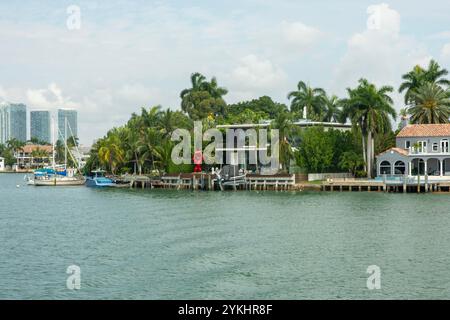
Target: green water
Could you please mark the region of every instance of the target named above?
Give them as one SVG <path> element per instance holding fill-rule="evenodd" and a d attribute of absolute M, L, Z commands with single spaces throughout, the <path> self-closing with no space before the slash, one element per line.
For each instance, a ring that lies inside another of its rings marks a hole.
<path fill-rule="evenodd" d="M 366 193 L 221 192 L 203 192 L 152 190 L 100 190 L 83 187 L 40 188 L 23 185 L 23 175 L 0 174 L 0 298 L 80 299 L 303 299 L 450 298 L 450 195 L 433 195 Z M 66 267 L 74 264 L 81 267 L 81 290 L 69 290 L 66 286 Z M 368 265 L 378 265 L 381 269 L 381 290 L 367 290 Z"/>

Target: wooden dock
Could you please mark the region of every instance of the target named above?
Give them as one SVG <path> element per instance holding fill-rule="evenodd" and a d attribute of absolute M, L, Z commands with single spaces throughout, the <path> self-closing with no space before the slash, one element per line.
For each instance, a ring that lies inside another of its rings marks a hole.
<path fill-rule="evenodd" d="M 321 185 L 321 191 L 337 191 L 341 192 L 346 191 L 352 191 L 383 192 L 408 193 L 449 192 L 450 192 L 450 182 L 444 181 L 435 181 L 424 179 L 418 182 L 413 179 L 401 179 L 392 181 L 386 180 L 375 180 L 343 179 L 345 180 L 324 181 Z"/>
<path fill-rule="evenodd" d="M 343 179 L 337 179 L 325 181 L 317 183 L 299 182 L 295 182 L 295 175 L 285 174 L 267 175 L 249 174 L 245 175 L 245 178 L 235 183 L 229 182 L 221 184 L 217 182 L 217 175 L 209 173 L 181 173 L 177 174 L 166 174 L 160 177 L 154 177 L 143 175 L 128 175 L 115 178 L 118 182 L 124 185 L 128 185 L 132 188 L 154 188 L 184 190 L 203 190 L 207 191 L 233 189 L 234 190 L 283 191 L 292 190 L 301 191 L 310 190 L 314 191 L 341 192 L 385 192 L 408 193 L 424 193 L 431 192 L 450 193 L 450 181 L 436 181 L 425 179 L 421 179 L 419 185 L 416 180 L 410 178 L 391 180 Z"/>
<path fill-rule="evenodd" d="M 245 179 L 235 182 L 228 182 L 221 184 L 218 183 L 216 174 L 208 173 L 181 173 L 177 174 L 166 174 L 160 177 L 156 177 L 128 175 L 115 179 L 121 183 L 128 183 L 131 188 L 151 188 L 174 189 L 179 190 L 183 189 L 188 190 L 206 190 L 206 191 L 231 189 L 236 190 L 272 190 L 279 191 L 295 189 L 295 176 L 287 174 L 267 175 L 246 174 Z"/>

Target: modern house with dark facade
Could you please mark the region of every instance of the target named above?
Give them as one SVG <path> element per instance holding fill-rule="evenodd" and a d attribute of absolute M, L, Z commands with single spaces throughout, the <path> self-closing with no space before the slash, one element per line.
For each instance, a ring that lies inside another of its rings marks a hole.
<path fill-rule="evenodd" d="M 396 146 L 385 151 L 377 156 L 377 176 L 406 176 L 410 177 L 425 176 L 433 180 L 446 180 L 450 181 L 450 151 L 449 147 L 450 135 L 450 124 L 424 124 L 420 125 L 407 125 L 399 132 L 396 138 Z"/>

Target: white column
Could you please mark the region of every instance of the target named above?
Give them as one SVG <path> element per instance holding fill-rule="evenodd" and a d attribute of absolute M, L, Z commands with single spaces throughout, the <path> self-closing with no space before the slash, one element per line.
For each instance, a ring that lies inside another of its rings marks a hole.
<path fill-rule="evenodd" d="M 426 177 L 427 173 L 427 161 L 429 160 L 424 160 L 424 174 Z"/>
<path fill-rule="evenodd" d="M 410 161 L 409 160 L 408 165 L 409 176 L 412 176 L 412 161 Z"/>
<path fill-rule="evenodd" d="M 440 164 L 440 175 L 442 178 L 443 174 L 443 160 L 441 159 L 439 160 Z"/>

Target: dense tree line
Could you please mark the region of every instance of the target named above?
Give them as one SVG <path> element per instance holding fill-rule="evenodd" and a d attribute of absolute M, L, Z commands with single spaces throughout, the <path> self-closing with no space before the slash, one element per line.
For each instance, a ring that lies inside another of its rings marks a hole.
<path fill-rule="evenodd" d="M 191 86 L 180 93 L 181 111 L 174 111 L 157 106 L 149 109 L 143 107 L 140 114 L 133 114 L 126 125 L 111 130 L 94 144 L 87 170 L 97 167 L 102 167 L 114 173 L 137 173 L 191 171 L 192 166 L 174 166 L 170 158 L 173 143 L 170 139 L 170 134 L 176 127 L 192 130 L 194 121 L 202 121 L 205 129 L 221 124 L 254 123 L 271 120 L 271 128 L 279 129 L 280 135 L 280 160 L 282 170 L 288 170 L 292 161 L 309 172 L 347 171 L 357 175 L 373 176 L 375 155 L 395 144 L 395 135 L 392 126 L 397 117 L 392 98 L 393 88 L 389 86 L 377 86 L 366 79 L 361 79 L 356 87 L 347 89 L 347 96 L 341 98 L 327 93 L 321 88 L 315 88 L 300 80 L 296 89 L 288 93 L 289 107 L 266 96 L 257 99 L 231 104 L 227 104 L 224 98 L 228 92 L 226 88 L 220 87 L 216 78 L 209 80 L 199 73 L 193 73 L 190 80 Z M 448 72 L 432 60 L 426 69 L 417 66 L 402 77 L 404 81 L 399 88 L 399 93 L 404 93 L 406 107 L 400 113 L 403 118 L 409 117 L 411 123 L 448 123 L 450 114 L 450 101 L 449 80 L 445 78 Z M 306 116 L 310 120 L 324 122 L 352 123 L 352 129 L 349 133 L 333 130 L 327 131 L 320 127 L 301 130 L 293 124 Z"/>

